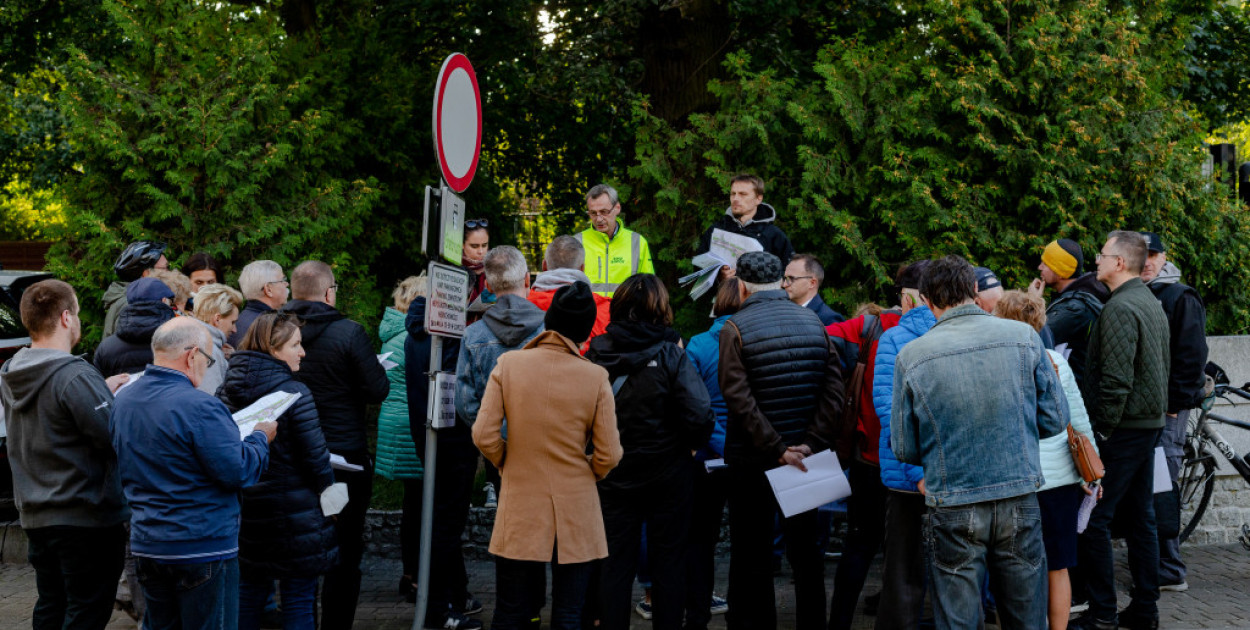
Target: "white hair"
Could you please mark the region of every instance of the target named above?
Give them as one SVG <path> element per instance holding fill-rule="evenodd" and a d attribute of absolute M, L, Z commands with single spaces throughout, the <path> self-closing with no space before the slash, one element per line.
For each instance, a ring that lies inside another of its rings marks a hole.
<path fill-rule="evenodd" d="M 487 281 L 494 292 L 500 294 L 523 290 L 525 278 L 529 275 L 526 261 L 521 252 L 514 247 L 505 245 L 490 250 L 484 259 L 484 270 Z"/>
<path fill-rule="evenodd" d="M 274 276 L 281 276 L 283 272 L 282 267 L 277 263 L 271 260 L 258 260 L 250 263 L 243 268 L 239 278 L 239 285 L 244 298 L 258 300 L 262 298 L 265 285 L 273 280 Z"/>
<path fill-rule="evenodd" d="M 194 315 L 202 321 L 210 323 L 214 315 L 227 316 L 233 310 L 238 310 L 244 307 L 243 295 L 238 291 L 226 285 L 220 284 L 210 284 L 201 288 L 196 295 L 194 306 Z"/>
<path fill-rule="evenodd" d="M 782 289 L 780 280 L 773 282 L 760 284 L 744 281 L 739 278 L 739 280 L 747 290 L 749 294 L 754 294 L 763 291 L 778 290 Z"/>
<path fill-rule="evenodd" d="M 167 356 L 180 354 L 187 347 L 192 346 L 207 347 L 211 348 L 212 343 L 206 328 L 200 323 L 190 318 L 181 318 L 177 317 L 161 325 L 153 334 L 151 345 L 154 355 L 163 355 Z"/>

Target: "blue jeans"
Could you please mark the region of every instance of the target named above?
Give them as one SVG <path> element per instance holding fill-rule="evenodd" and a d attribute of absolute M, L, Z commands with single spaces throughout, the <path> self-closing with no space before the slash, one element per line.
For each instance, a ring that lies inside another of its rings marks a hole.
<path fill-rule="evenodd" d="M 1085 570 L 1090 606 L 1087 616 L 1099 621 L 1112 622 L 1117 620 L 1117 607 L 1114 577 L 1114 554 L 1111 538 L 1111 523 L 1117 512 L 1128 511 L 1129 517 L 1124 521 L 1131 524 L 1126 536 L 1129 568 L 1132 581 L 1130 608 L 1142 617 L 1157 616 L 1157 602 L 1159 598 L 1159 550 L 1154 509 L 1153 478 L 1154 451 L 1161 430 L 1118 429 L 1107 439 L 1098 441 L 1099 451 L 1105 467 L 1105 475 L 1102 481 L 1103 496 L 1092 512 L 1087 528 L 1078 541 L 1079 563 Z"/>
<path fill-rule="evenodd" d="M 166 564 L 144 557 L 136 557 L 136 570 L 146 601 L 147 606 L 143 630 L 178 630 L 235 628 L 238 622 L 239 592 L 239 571 L 237 558 L 190 564 Z"/>
<path fill-rule="evenodd" d="M 931 568 L 935 620 L 938 628 L 976 629 L 982 621 L 982 584 L 987 570 L 997 601 L 1000 627 L 1005 630 L 1042 628 L 1046 626 L 1047 577 L 1040 514 L 1035 493 L 1017 497 L 953 507 L 931 507 L 924 518 L 926 543 L 933 561 Z"/>
<path fill-rule="evenodd" d="M 315 608 L 318 578 L 314 576 L 302 578 L 286 578 L 280 580 L 281 606 L 284 630 L 315 630 L 316 626 Z M 261 619 L 272 590 L 272 579 L 260 576 L 251 576 L 244 573 L 240 588 L 239 615 L 238 626 L 240 630 L 259 630 Z"/>

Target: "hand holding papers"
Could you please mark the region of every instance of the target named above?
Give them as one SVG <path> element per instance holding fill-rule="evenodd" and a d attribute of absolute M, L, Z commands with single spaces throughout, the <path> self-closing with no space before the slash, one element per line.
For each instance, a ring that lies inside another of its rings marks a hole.
<path fill-rule="evenodd" d="M 341 455 L 332 453 L 330 455 L 330 462 L 333 469 L 354 472 L 360 472 L 364 470 L 363 466 L 350 463 Z"/>
<path fill-rule="evenodd" d="M 377 355 L 377 359 L 384 370 L 390 370 L 398 366 L 399 364 L 389 359 L 393 354 L 393 352 L 387 352 L 382 354 Z"/>
<path fill-rule="evenodd" d="M 849 496 L 851 492 L 849 483 L 840 466 L 836 454 L 828 450 L 824 450 L 802 460 L 807 472 L 802 471 L 795 466 L 785 465 L 765 472 L 783 513 L 787 518 L 816 508 L 827 503 Z"/>
<path fill-rule="evenodd" d="M 237 412 L 232 416 L 240 431 L 241 439 L 247 437 L 255 430 L 258 423 L 265 421 L 275 421 L 299 398 L 301 394 L 276 391 L 261 398 L 251 405 Z"/>
<path fill-rule="evenodd" d="M 723 266 L 734 267 L 739 257 L 746 252 L 763 251 L 762 245 L 754 238 L 713 228 L 709 251 L 695 257 L 692 262 L 700 270 L 678 279 L 682 287 L 695 282 L 691 292 L 692 299 L 697 299 L 707 292 L 714 285 L 719 269 Z"/>

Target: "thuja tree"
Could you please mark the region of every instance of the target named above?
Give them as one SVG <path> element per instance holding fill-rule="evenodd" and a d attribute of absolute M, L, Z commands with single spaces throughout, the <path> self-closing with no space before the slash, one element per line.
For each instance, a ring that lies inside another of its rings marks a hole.
<path fill-rule="evenodd" d="M 345 137 L 337 131 L 335 117 L 309 102 L 308 78 L 289 71 L 281 62 L 282 47 L 289 43 L 271 12 L 186 0 L 154 0 L 131 4 L 107 1 L 104 6 L 130 45 L 124 52 L 100 59 L 75 49 L 66 66 L 62 107 L 69 121 L 69 138 L 81 157 L 78 171 L 64 180 L 62 191 L 67 205 L 67 227 L 49 257 L 50 270 L 74 283 L 84 304 L 85 321 L 98 315 L 98 298 L 113 276 L 110 264 L 127 242 L 145 237 L 167 241 L 175 261 L 192 251 L 207 250 L 236 269 L 252 259 L 270 258 L 288 267 L 305 258 L 319 258 L 336 265 L 340 283 L 354 288 L 343 296 L 368 296 L 372 288 L 364 269 L 371 251 L 360 239 L 362 219 L 370 210 L 376 193 L 370 181 L 330 177 L 323 166 L 340 156 Z"/>
<path fill-rule="evenodd" d="M 1013 287 L 1032 279 L 1042 246 L 1057 236 L 1077 239 L 1092 258 L 1110 229 L 1148 229 L 1162 233 L 1185 277 L 1207 297 L 1212 331 L 1235 331 L 1250 322 L 1240 269 L 1248 249 L 1239 237 L 1247 218 L 1201 178 L 1202 131 L 1185 114 L 1186 104 L 1170 97 L 1169 75 L 1184 80 L 1176 53 L 1182 38 L 1155 37 L 1160 31 L 1183 32 L 1172 13 L 1129 12 L 1098 1 L 904 2 L 910 21 L 886 38 L 834 37 L 813 63 L 821 79 L 805 83 L 770 72 L 750 73 L 748 60 L 731 56 L 727 64 L 738 78 L 712 85 L 723 106 L 714 114 L 692 116 L 690 130 L 676 131 L 639 106 L 638 163 L 631 173 L 655 201 L 653 220 L 678 226 L 665 253 L 682 256 L 699 228 L 722 211 L 725 181 L 734 171 L 755 170 L 771 183 L 770 200 L 799 250 L 813 251 L 827 263 L 835 303 L 848 310 L 864 299 L 889 299 L 887 288 L 899 262 L 954 252 L 994 269 Z"/>

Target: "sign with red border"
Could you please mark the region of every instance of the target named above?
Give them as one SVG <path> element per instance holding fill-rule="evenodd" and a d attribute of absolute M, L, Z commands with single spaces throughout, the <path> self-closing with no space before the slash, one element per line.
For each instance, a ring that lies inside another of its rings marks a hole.
<path fill-rule="evenodd" d="M 480 91 L 475 72 L 468 58 L 460 53 L 453 53 L 446 58 L 437 78 L 433 107 L 433 135 L 437 159 L 442 176 L 449 188 L 458 193 L 465 191 L 473 180 L 479 160 L 482 136 L 482 112 Z"/>

